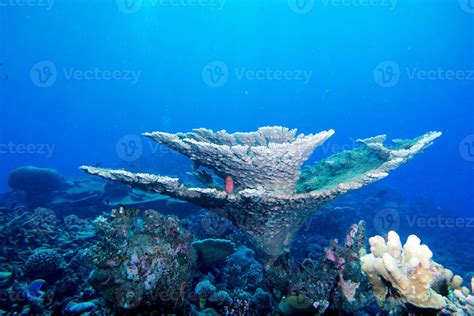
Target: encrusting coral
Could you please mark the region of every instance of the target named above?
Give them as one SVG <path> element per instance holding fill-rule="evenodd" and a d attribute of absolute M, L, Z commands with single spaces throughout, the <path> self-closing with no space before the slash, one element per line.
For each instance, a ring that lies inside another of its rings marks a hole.
<path fill-rule="evenodd" d="M 303 134 L 296 136 L 296 129 L 275 126 L 259 128 L 257 132 L 228 134 L 225 130 L 216 133 L 206 129 L 197 129 L 192 132 L 172 134 L 161 132 L 146 133 L 144 135 L 187 156 L 196 163 L 212 170 L 223 179 L 232 179 L 236 189 L 231 193 L 213 188 L 190 188 L 180 183 L 178 178 L 174 178 L 143 173 L 133 173 L 122 170 L 113 170 L 87 166 L 80 167 L 87 173 L 128 184 L 134 187 L 166 195 L 204 207 L 227 218 L 250 235 L 259 250 L 272 257 L 279 256 L 289 249 L 295 235 L 305 220 L 327 202 L 340 195 L 386 177 L 390 171 L 396 168 L 430 145 L 442 133 L 431 132 L 412 140 L 394 140 L 397 146 L 390 148 L 384 147 L 385 135 L 359 140 L 361 147 L 332 156 L 313 167 L 306 170 L 301 178 L 301 167 L 317 147 L 327 140 L 335 131 L 330 130 L 308 135 Z"/>
<path fill-rule="evenodd" d="M 468 288 L 461 288 L 462 278 L 458 276 L 453 276 L 452 272 L 432 260 L 433 253 L 426 245 L 422 245 L 420 239 L 414 235 L 410 235 L 403 247 L 398 234 L 393 231 L 389 231 L 386 241 L 382 236 L 374 236 L 369 239 L 371 253 L 361 257 L 362 269 L 372 284 L 378 304 L 385 309 L 393 311 L 402 309 L 406 311 L 412 306 L 423 309 L 430 309 L 458 315 L 472 315 L 474 311 L 473 297 Z"/>
<path fill-rule="evenodd" d="M 102 234 L 102 239 L 93 247 L 89 248 L 89 257 L 96 267 L 89 277 L 89 282 L 93 288 L 102 291 L 106 301 L 112 305 L 118 311 L 136 310 L 145 309 L 154 304 L 159 305 L 162 310 L 180 309 L 186 299 L 185 293 L 188 287 L 196 261 L 196 253 L 191 245 L 192 235 L 181 226 L 180 221 L 176 217 L 163 215 L 153 210 L 146 210 L 142 215 L 139 209 L 126 209 L 122 207 L 112 211 L 112 218 L 98 217 L 95 221 L 96 228 Z"/>

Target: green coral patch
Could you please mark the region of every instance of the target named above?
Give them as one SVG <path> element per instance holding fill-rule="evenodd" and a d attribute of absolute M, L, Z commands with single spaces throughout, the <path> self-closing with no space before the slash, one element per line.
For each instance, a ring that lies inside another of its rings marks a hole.
<path fill-rule="evenodd" d="M 388 154 L 373 150 L 365 146 L 352 150 L 343 152 L 333 155 L 326 159 L 319 162 L 313 166 L 303 169 L 301 176 L 296 186 L 298 193 L 306 193 L 311 191 L 328 189 L 342 183 L 357 179 L 369 171 L 379 167 L 390 158 Z"/>

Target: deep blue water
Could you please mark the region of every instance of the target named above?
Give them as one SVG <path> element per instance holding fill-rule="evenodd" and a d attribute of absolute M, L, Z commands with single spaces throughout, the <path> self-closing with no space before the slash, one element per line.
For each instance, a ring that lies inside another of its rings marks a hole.
<path fill-rule="evenodd" d="M 415 137 L 431 130 L 440 130 L 445 134 L 430 148 L 382 181 L 405 194 L 427 196 L 465 216 L 473 215 L 474 148 L 468 136 L 474 134 L 473 111 L 474 92 L 473 21 L 474 15 L 468 1 L 422 0 L 418 1 L 341 1 L 248 1 L 226 0 L 222 8 L 214 2 L 195 2 L 190 0 L 129 2 L 128 6 L 120 1 L 57 1 L 49 4 L 38 1 L 23 6 L 20 0 L 0 1 L 0 143 L 2 147 L 0 170 L 0 191 L 7 191 L 6 177 L 13 168 L 26 165 L 56 168 L 65 175 L 79 174 L 79 165 L 100 163 L 109 167 L 136 165 L 143 169 L 150 169 L 149 159 L 157 149 L 143 139 L 143 155 L 136 161 L 125 161 L 119 140 L 148 131 L 160 130 L 176 132 L 204 126 L 215 130 L 246 131 L 265 125 L 283 125 L 309 133 L 331 128 L 337 131 L 332 140 L 314 154 L 319 158 L 351 146 L 354 139 L 386 133 L 391 138 Z M 250 72 L 264 71 L 258 80 Z M 284 78 L 275 77 L 275 72 L 286 71 Z M 166 166 L 158 164 L 157 169 L 166 174 Z"/>

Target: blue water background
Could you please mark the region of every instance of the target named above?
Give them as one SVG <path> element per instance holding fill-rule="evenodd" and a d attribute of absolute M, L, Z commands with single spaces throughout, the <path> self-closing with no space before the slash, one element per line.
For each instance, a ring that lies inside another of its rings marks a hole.
<path fill-rule="evenodd" d="M 155 130 L 175 132 L 200 127 L 233 131 L 248 131 L 264 125 L 284 125 L 308 133 L 333 128 L 336 132 L 331 141 L 315 153 L 314 160 L 353 146 L 354 139 L 386 133 L 390 139 L 414 137 L 431 130 L 440 130 L 445 134 L 430 148 L 381 182 L 405 194 L 425 196 L 464 215 L 472 215 L 474 163 L 467 158 L 462 139 L 474 133 L 473 112 L 474 80 L 411 79 L 408 73 L 417 70 L 473 70 L 473 15 L 464 10 L 460 2 L 442 0 L 398 1 L 393 8 L 386 5 L 364 5 L 354 1 L 339 6 L 336 2 L 316 1 L 312 10 L 302 14 L 291 9 L 287 1 L 226 1 L 222 9 L 207 5 L 160 5 L 146 0 L 140 10 L 131 14 L 121 11 L 115 1 L 71 1 L 56 1 L 51 7 L 3 5 L 0 11 L 0 118 L 0 144 L 34 144 L 38 152 L 27 154 L 9 152 L 0 154 L 0 191 L 7 191 L 7 175 L 14 168 L 25 165 L 52 167 L 67 175 L 80 175 L 79 165 L 100 163 L 104 166 L 143 169 L 175 174 L 177 169 L 190 167 L 188 161 L 164 150 L 152 147 L 150 142 L 143 140 L 143 153 L 138 161 L 124 161 L 117 143 L 125 137 Z M 131 70 L 141 72 L 135 85 L 127 80 L 83 80 L 67 79 L 64 72 L 73 69 L 85 70 L 96 68 L 110 70 Z M 245 69 L 307 70 L 312 72 L 311 81 L 239 79 L 236 72 Z M 33 66 L 42 61 L 51 61 L 57 68 L 57 79 L 49 88 L 38 87 L 30 74 Z M 400 80 L 392 87 L 382 87 L 375 74 L 377 64 L 392 60 L 400 67 Z M 228 68 L 228 80 L 220 87 L 210 87 L 202 70 L 212 61 L 223 62 Z M 39 152 L 40 144 L 55 146 L 51 156 Z"/>

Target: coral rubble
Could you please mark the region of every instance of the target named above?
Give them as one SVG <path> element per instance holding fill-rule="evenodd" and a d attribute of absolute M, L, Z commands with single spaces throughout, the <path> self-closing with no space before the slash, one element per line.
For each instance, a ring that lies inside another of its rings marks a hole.
<path fill-rule="evenodd" d="M 442 133 L 431 132 L 412 140 L 395 140 L 396 146 L 392 148 L 385 147 L 383 143 L 386 139 L 385 135 L 359 140 L 361 147 L 329 157 L 313 167 L 305 170 L 301 177 L 301 167 L 317 147 L 334 134 L 333 130 L 325 131 L 315 134 L 295 136 L 297 131 L 275 126 L 259 128 L 257 132 L 229 134 L 225 131 L 215 133 L 207 129 L 197 129 L 189 133 L 172 134 L 161 132 L 146 133 L 144 135 L 187 156 L 196 163 L 212 170 L 223 179 L 231 176 L 236 188 L 231 194 L 215 188 L 186 187 L 175 178 L 142 173 L 133 173 L 122 170 L 113 170 L 87 166 L 80 167 L 87 173 L 128 184 L 133 187 L 166 195 L 204 207 L 227 218 L 250 235 L 259 250 L 272 257 L 278 256 L 288 250 L 297 232 L 305 220 L 327 202 L 342 194 L 386 177 L 390 171 L 396 168 L 430 145 Z"/>

